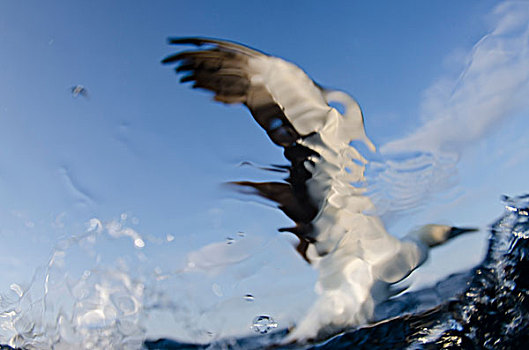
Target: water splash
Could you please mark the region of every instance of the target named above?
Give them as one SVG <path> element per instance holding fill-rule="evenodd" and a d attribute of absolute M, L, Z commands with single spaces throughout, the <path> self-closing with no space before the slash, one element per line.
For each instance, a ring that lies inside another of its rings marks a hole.
<path fill-rule="evenodd" d="M 181 273 L 167 273 L 164 268 L 152 269 L 145 260 L 144 251 L 133 244 L 136 236 L 148 243 L 146 248 L 154 244 L 144 235 L 115 235 L 121 231 L 130 232 L 124 215 L 119 221 L 103 222 L 98 219 L 90 220 L 86 233 L 62 240 L 51 254 L 48 266 L 35 274 L 33 281 L 29 284 L 13 283 L 7 293 L 0 296 L 0 342 L 8 344 L 12 347 L 42 349 L 68 349 L 74 347 L 85 349 L 111 348 L 136 349 L 151 343 L 143 340 L 150 334 L 146 322 L 150 318 L 163 314 L 175 314 L 178 318 L 196 311 L 176 301 L 172 294 L 179 295 Z M 505 197 L 505 214 L 493 225 L 489 249 L 485 261 L 475 269 L 467 273 L 454 276 L 432 288 L 404 295 L 387 303 L 382 311 L 381 323 L 349 332 L 313 347 L 320 349 L 349 348 L 368 348 L 383 340 L 385 348 L 422 348 L 430 346 L 472 346 L 477 343 L 487 349 L 519 348 L 524 344 L 529 326 L 528 281 L 525 273 L 529 248 L 529 196 Z M 259 331 L 259 338 L 222 338 L 222 334 L 200 326 L 201 318 L 184 320 L 197 334 L 213 340 L 217 347 L 227 346 L 254 349 L 278 342 L 287 334 L 285 330 L 273 331 L 279 324 L 269 316 L 263 314 L 252 322 L 253 331 Z M 110 243 L 121 245 L 121 251 L 128 252 L 118 257 L 106 253 L 113 251 L 114 247 L 101 248 Z M 241 241 L 227 247 L 223 241 L 218 246 L 231 250 Z M 242 304 L 257 305 L 244 300 L 238 297 Z M 176 343 L 165 341 L 171 346 Z"/>
<path fill-rule="evenodd" d="M 386 303 L 385 318 L 377 323 L 357 329 L 348 330 L 341 334 L 317 344 L 301 345 L 278 345 L 287 333 L 286 329 L 252 337 L 223 340 L 207 345 L 187 344 L 165 339 L 144 342 L 147 349 L 168 349 L 211 348 L 258 349 L 269 347 L 280 349 L 388 349 L 478 349 L 522 349 L 527 344 L 529 331 L 529 280 L 526 273 L 529 254 L 529 240 L 521 237 L 529 234 L 529 222 L 527 213 L 529 209 L 529 195 L 519 197 L 505 198 L 506 210 L 504 214 L 492 227 L 487 256 L 481 265 L 470 271 L 452 276 L 433 287 L 421 291 L 407 293 Z"/>
<path fill-rule="evenodd" d="M 248 290 L 259 289 L 266 294 L 271 291 L 258 280 L 249 284 L 244 279 L 255 280 L 254 274 L 269 265 L 267 256 L 260 253 L 264 241 L 260 237 L 234 232 L 231 236 L 236 237 L 230 245 L 223 240 L 203 251 L 208 260 L 198 252 L 175 258 L 174 252 L 187 238 L 170 234 L 158 238 L 140 232 L 133 227 L 138 220 L 125 213 L 114 220 L 104 221 L 96 217 L 88 221 L 85 232 L 65 238 L 56 244 L 46 265 L 38 270 L 30 284 L 13 283 L 7 293 L 0 295 L 0 343 L 20 348 L 49 349 L 68 349 L 75 347 L 82 349 L 138 349 L 147 335 L 154 336 L 177 334 L 183 339 L 194 339 L 206 342 L 224 338 L 238 329 L 238 334 L 248 334 L 252 331 L 246 322 L 258 312 L 259 304 L 250 293 L 242 298 Z M 234 322 L 219 321 L 231 313 Z M 284 249 L 291 249 L 286 242 Z M 229 259 L 218 264 L 224 257 Z M 222 271 L 222 278 L 217 277 Z"/>
<path fill-rule="evenodd" d="M 421 312 L 417 312 L 416 305 L 410 304 L 399 311 L 402 316 L 368 327 L 348 332 L 341 336 L 314 347 L 318 349 L 355 348 L 366 349 L 376 346 L 383 349 L 402 348 L 414 349 L 453 348 L 474 349 L 478 348 L 491 349 L 513 349 L 522 348 L 527 344 L 529 331 L 529 280 L 526 273 L 529 254 L 529 240 L 524 237 L 529 235 L 529 222 L 527 215 L 529 204 L 529 194 L 518 197 L 504 197 L 506 213 L 492 226 L 488 252 L 484 262 L 468 273 L 452 277 L 432 290 L 438 295 L 443 294 L 443 285 L 457 286 L 456 290 L 460 290 L 459 295 Z M 431 289 L 405 295 L 394 302 L 402 306 L 411 300 L 433 295 Z"/>
<path fill-rule="evenodd" d="M 75 347 L 87 349 L 116 348 L 116 344 L 122 344 L 117 348 L 128 349 L 140 348 L 145 332 L 142 322 L 145 291 L 145 277 L 140 275 L 136 276 L 131 270 L 135 264 L 139 263 L 139 255 L 130 254 L 114 257 L 104 251 L 109 248 L 108 243 L 120 245 L 126 242 L 116 238 L 129 237 L 136 248 L 143 240 L 140 234 L 127 227 L 125 223 L 126 217 L 122 216 L 120 221 L 114 221 L 104 224 L 98 219 L 89 220 L 87 231 L 80 235 L 70 237 L 58 243 L 52 253 L 46 268 L 38 272 L 31 285 L 26 288 L 13 284 L 11 288 L 16 298 L 7 299 L 2 295 L 0 335 L 2 339 L 9 339 L 8 344 L 15 347 L 50 348 L 65 349 Z"/>

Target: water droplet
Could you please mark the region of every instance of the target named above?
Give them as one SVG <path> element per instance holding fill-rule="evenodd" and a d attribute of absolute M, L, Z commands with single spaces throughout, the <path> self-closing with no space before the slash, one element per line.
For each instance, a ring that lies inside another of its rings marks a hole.
<path fill-rule="evenodd" d="M 77 86 L 72 86 L 70 89 L 71 92 L 73 97 L 84 96 L 82 97 L 87 97 L 88 95 L 87 89 L 84 86 L 80 85 L 75 85 Z"/>
<path fill-rule="evenodd" d="M 245 294 L 244 297 L 245 300 L 251 302 L 255 300 L 255 297 L 251 294 Z"/>
<path fill-rule="evenodd" d="M 271 331 L 272 329 L 277 328 L 278 324 L 269 316 L 265 315 L 260 315 L 262 316 L 257 316 L 253 321 L 252 328 L 256 333 L 265 334 Z"/>
<path fill-rule="evenodd" d="M 139 248 L 143 248 L 145 245 L 144 241 L 140 238 L 136 238 L 134 241 L 134 245 Z"/>
<path fill-rule="evenodd" d="M 245 233 L 241 231 L 240 231 L 236 234 L 240 237 L 245 237 Z"/>
<path fill-rule="evenodd" d="M 169 234 L 167 234 L 166 237 L 167 242 L 172 242 L 175 238 L 173 235 Z"/>
<path fill-rule="evenodd" d="M 226 237 L 227 244 L 231 244 L 234 243 L 235 239 L 234 241 L 234 238 L 230 237 Z"/>

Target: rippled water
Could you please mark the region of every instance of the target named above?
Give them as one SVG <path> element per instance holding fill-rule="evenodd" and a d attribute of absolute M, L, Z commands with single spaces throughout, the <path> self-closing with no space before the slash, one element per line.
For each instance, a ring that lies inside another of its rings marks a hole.
<path fill-rule="evenodd" d="M 207 345 L 178 342 L 179 334 L 174 334 L 171 339 L 145 340 L 147 335 L 146 320 L 161 316 L 160 311 L 185 315 L 186 302 L 173 300 L 162 282 L 172 278 L 158 269 L 158 274 L 147 274 L 144 249 L 146 244 L 138 233 L 128 226 L 128 217 L 122 216 L 120 220 L 104 224 L 96 219 L 91 221 L 86 233 L 61 242 L 54 251 L 46 269 L 37 273 L 30 286 L 12 284 L 10 293 L 0 296 L 0 334 L 3 344 L 2 349 L 16 348 L 39 349 L 68 349 L 74 346 L 86 349 L 116 348 L 137 349 L 144 347 L 150 349 L 224 348 L 243 349 L 274 347 L 287 332 L 283 325 L 278 325 L 270 315 L 257 315 L 250 325 L 258 335 L 244 338 L 219 339 Z M 408 348 L 412 349 L 449 348 L 464 348 L 509 349 L 520 348 L 529 341 L 529 280 L 527 276 L 529 245 L 529 195 L 513 198 L 505 198 L 505 214 L 492 225 L 487 256 L 481 264 L 471 271 L 453 276 L 431 288 L 412 293 L 408 293 L 382 304 L 377 311 L 380 321 L 374 325 L 346 332 L 319 344 L 307 345 L 299 348 L 327 349 L 370 348 Z M 133 253 L 114 258 L 99 251 L 102 242 L 131 246 Z M 95 266 L 91 269 L 79 270 L 69 268 L 74 260 L 85 262 L 77 266 Z M 255 300 L 254 295 L 248 294 L 241 298 L 246 304 Z M 293 345 L 280 348 L 298 348 Z"/>
<path fill-rule="evenodd" d="M 478 267 L 450 277 L 429 288 L 403 294 L 376 307 L 375 324 L 351 330 L 311 345 L 277 345 L 314 302 L 315 273 L 293 250 L 287 238 L 274 234 L 281 218 L 266 211 L 255 224 L 255 216 L 228 201 L 209 202 L 220 179 L 230 182 L 258 168 L 280 172 L 285 168 L 252 166 L 248 158 L 264 165 L 283 161 L 263 152 L 271 146 L 252 124 L 244 128 L 234 109 L 223 109 L 175 89 L 175 81 L 159 65 L 165 35 L 195 32 L 244 40 L 302 64 L 320 80 L 358 93 L 367 112 L 369 129 L 381 141 L 409 135 L 382 146 L 366 168 L 371 197 L 384 221 L 406 216 L 408 223 L 422 223 L 449 217 L 458 225 L 491 222 L 494 193 L 518 192 L 523 185 L 527 152 L 526 122 L 529 60 L 528 7 L 524 2 L 507 2 L 490 9 L 488 30 L 461 30 L 470 23 L 453 15 L 462 7 L 445 4 L 424 22 L 440 22 L 419 32 L 430 37 L 450 19 L 458 38 L 468 38 L 446 46 L 435 38 L 427 50 L 412 44 L 416 57 L 409 71 L 374 59 L 390 51 L 396 63 L 409 56 L 408 43 L 420 43 L 421 37 L 405 35 L 397 46 L 362 34 L 400 26 L 392 9 L 377 11 L 376 17 L 335 17 L 348 12 L 329 4 L 297 22 L 297 36 L 277 40 L 300 12 L 295 6 L 284 10 L 290 21 L 274 16 L 276 9 L 240 4 L 238 11 L 223 5 L 188 4 L 127 6 L 128 12 L 114 5 L 103 11 L 96 4 L 86 3 L 15 5 L 2 12 L 3 82 L 1 89 L 2 144 L 0 178 L 5 206 L 0 210 L 3 281 L 0 293 L 0 349 L 147 349 L 228 348 L 236 349 L 281 348 L 345 349 L 354 348 L 477 348 L 500 349 L 522 348 L 528 342 L 527 291 L 528 197 L 505 198 L 505 213 L 492 226 L 488 254 Z M 445 268 L 459 268 L 464 255 L 477 257 L 479 249 L 459 246 L 447 256 L 454 261 L 451 267 L 440 264 L 427 282 L 438 279 Z M 461 44 L 463 49 L 443 57 L 449 68 L 446 73 L 431 73 L 438 60 L 426 61 L 423 51 L 456 49 Z M 425 221 L 408 216 L 417 206 L 441 202 L 441 208 Z M 245 14 L 263 12 L 271 32 L 263 38 L 246 30 L 255 26 L 256 17 Z M 423 91 L 418 118 L 409 108 L 419 86 L 431 86 Z M 313 67 L 326 67 L 354 85 L 344 85 Z M 453 195 L 454 179 L 468 191 Z M 331 19 L 332 26 L 314 26 L 315 21 Z M 466 157 L 467 173 L 455 163 Z M 383 75 L 383 84 L 364 84 Z M 417 10 L 399 3 L 403 14 Z M 122 210 L 141 213 L 143 222 Z M 435 195 L 443 189 L 446 206 Z M 362 30 L 350 31 L 353 18 Z M 417 82 L 410 72 L 427 77 Z M 400 72 L 393 78 L 384 69 Z M 409 128 L 424 122 L 415 133 Z M 361 64 L 362 60 L 373 61 L 373 66 Z M 357 91 L 356 83 L 369 87 Z M 143 14 L 153 11 L 149 22 Z"/>

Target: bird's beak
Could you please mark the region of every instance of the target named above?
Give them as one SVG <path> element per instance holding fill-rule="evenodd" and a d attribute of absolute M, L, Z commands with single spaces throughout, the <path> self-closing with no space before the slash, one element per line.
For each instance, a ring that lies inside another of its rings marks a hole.
<path fill-rule="evenodd" d="M 448 239 L 450 239 L 465 233 L 479 231 L 479 229 L 477 228 L 466 228 L 452 227 L 449 233 Z"/>

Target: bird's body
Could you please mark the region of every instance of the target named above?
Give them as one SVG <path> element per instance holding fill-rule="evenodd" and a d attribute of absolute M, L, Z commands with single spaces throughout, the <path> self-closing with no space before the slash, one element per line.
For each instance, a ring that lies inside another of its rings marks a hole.
<path fill-rule="evenodd" d="M 298 252 L 318 270 L 319 275 L 316 287 L 318 298 L 301 322 L 290 332 L 285 341 L 303 341 L 331 334 L 348 327 L 364 324 L 372 320 L 375 306 L 390 296 L 390 285 L 403 279 L 426 259 L 428 248 L 448 239 L 448 235 L 430 234 L 427 227 L 419 233 L 400 240 L 389 234 L 378 217 L 369 213 L 374 213 L 373 203 L 366 194 L 364 172 L 367 161 L 356 148 L 351 146 L 351 141 L 362 141 L 372 152 L 376 149 L 365 134 L 362 112 L 354 99 L 341 91 L 326 90 L 314 82 L 299 68 L 293 64 L 235 43 L 210 39 L 185 38 L 169 40 L 173 44 L 184 44 L 207 47 L 194 51 L 184 51 L 165 59 L 164 63 L 179 62 L 178 72 L 188 73 L 180 81 L 193 81 L 193 87 L 206 89 L 215 92 L 215 100 L 227 103 L 241 103 L 246 105 L 259 125 L 263 128 L 274 143 L 284 148 L 285 157 L 290 161 L 289 175 L 284 182 L 239 182 L 234 184 L 252 189 L 258 194 L 278 203 L 280 209 L 296 223 L 295 227 L 280 230 L 294 232 L 299 239 Z M 343 114 L 331 106 L 330 102 L 338 102 L 346 108 Z M 447 226 L 436 231 L 449 230 Z"/>

